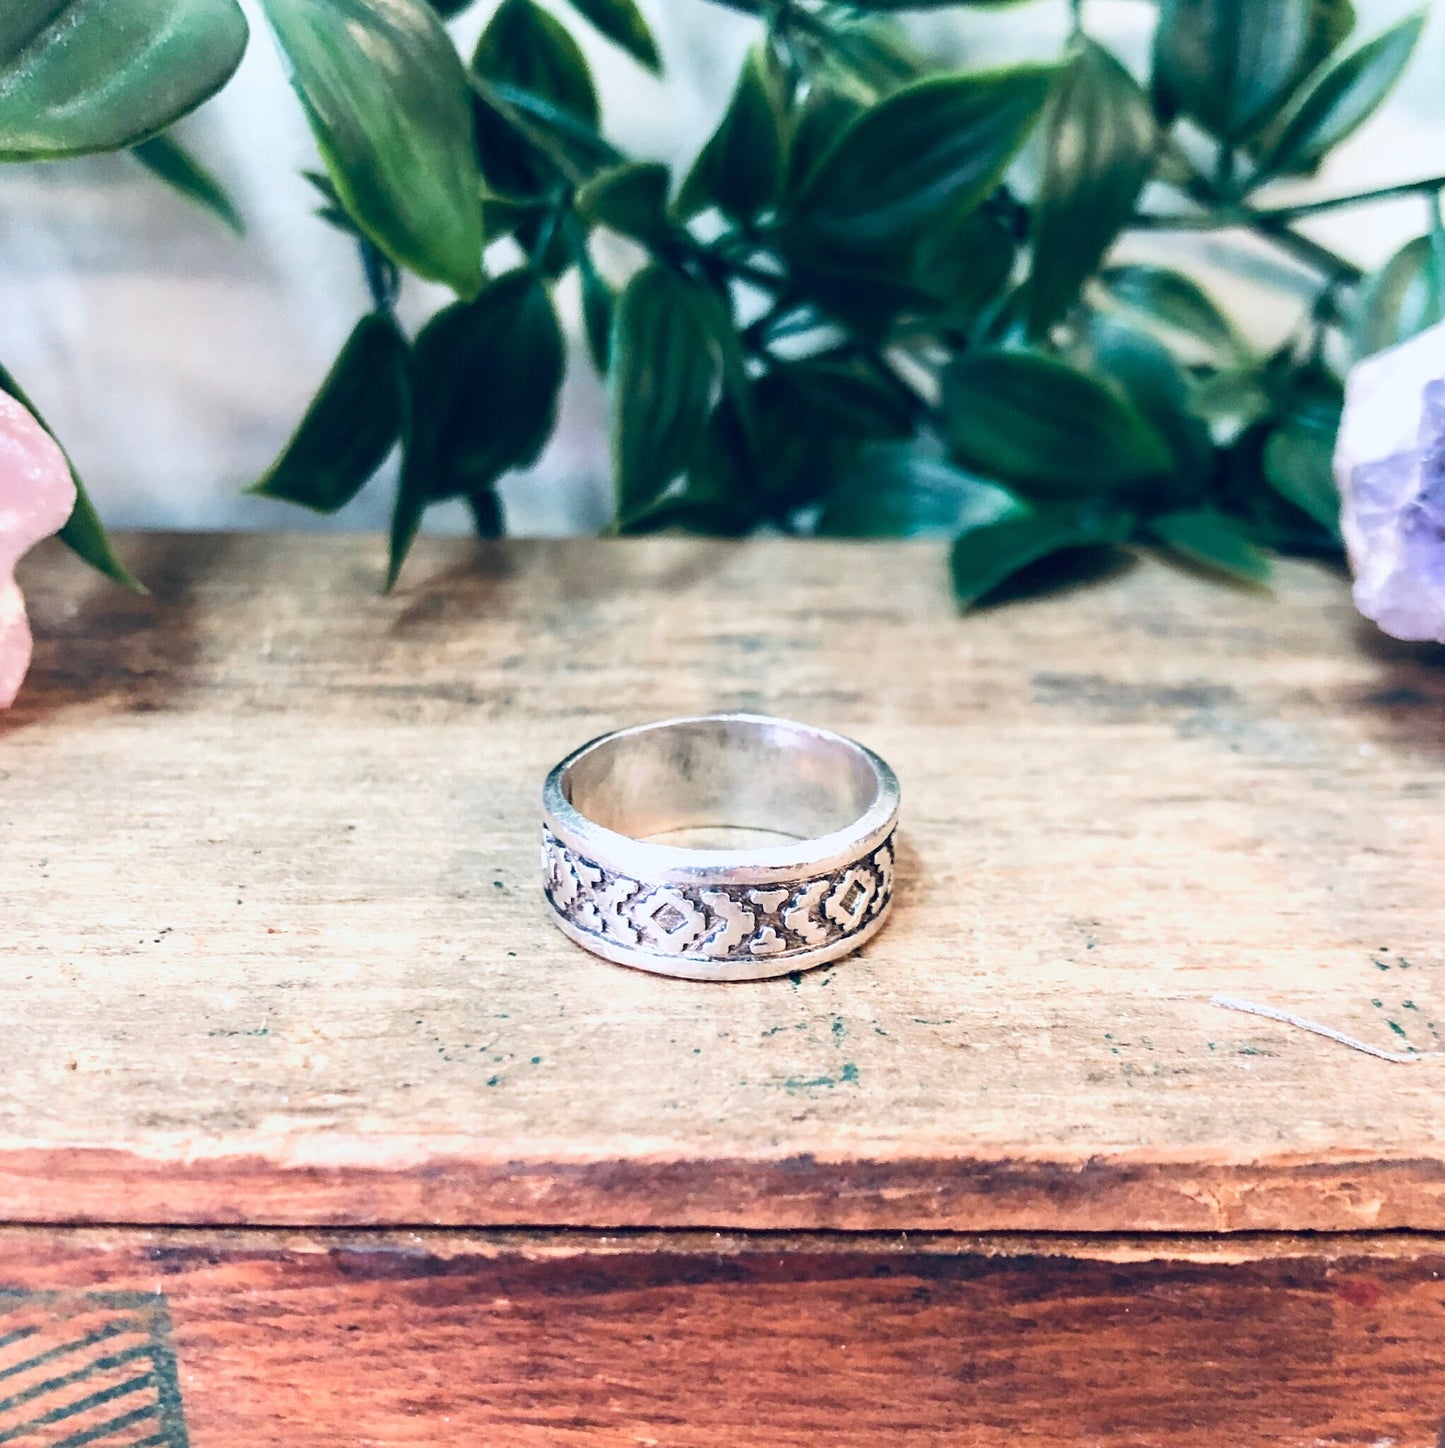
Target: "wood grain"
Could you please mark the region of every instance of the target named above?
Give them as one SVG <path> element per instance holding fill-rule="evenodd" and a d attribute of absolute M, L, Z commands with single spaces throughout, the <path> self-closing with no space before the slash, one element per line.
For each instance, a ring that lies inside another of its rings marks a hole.
<path fill-rule="evenodd" d="M 1150 565 L 1091 590 L 956 618 L 939 547 L 686 542 L 424 543 L 396 596 L 380 598 L 374 539 L 155 536 L 128 545 L 154 596 L 137 599 L 95 581 L 57 551 L 26 565 L 39 648 L 31 684 L 0 728 L 0 1019 L 0 1220 L 50 1222 L 811 1227 L 1080 1231 L 1445 1228 L 1445 1063 L 1393 1066 L 1277 1025 L 1212 1009 L 1214 991 L 1284 1005 L 1384 1045 L 1432 1050 L 1445 1030 L 1438 901 L 1445 846 L 1445 678 L 1437 653 L 1386 645 L 1355 621 L 1338 577 L 1287 565 L 1274 595 L 1237 593 Z M 862 957 L 791 980 L 730 988 L 662 980 L 608 966 L 570 945 L 547 924 L 536 884 L 537 796 L 544 770 L 577 742 L 623 721 L 738 706 L 790 715 L 853 732 L 893 762 L 905 793 L 896 918 Z"/>
<path fill-rule="evenodd" d="M 1107 1241 L 809 1236 L 384 1233 L 11 1231 L 0 1234 L 4 1282 L 29 1288 L 162 1294 L 172 1332 L 190 1448 L 485 1444 L 492 1448 L 659 1444 L 675 1448 L 880 1448 L 915 1445 L 1200 1448 L 1366 1444 L 1434 1448 L 1445 1404 L 1445 1238 Z"/>

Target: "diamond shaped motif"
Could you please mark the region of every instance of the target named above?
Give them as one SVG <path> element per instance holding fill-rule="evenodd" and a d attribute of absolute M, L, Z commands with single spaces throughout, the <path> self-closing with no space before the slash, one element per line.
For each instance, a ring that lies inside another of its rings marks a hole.
<path fill-rule="evenodd" d="M 676 953 L 688 950 L 707 928 L 707 918 L 686 895 L 667 889 L 659 889 L 641 899 L 630 912 L 632 922 L 643 936 L 656 947 Z"/>
<path fill-rule="evenodd" d="M 855 867 L 848 870 L 839 878 L 823 905 L 823 913 L 846 933 L 854 929 L 863 918 L 877 890 L 877 879 L 869 869 Z"/>

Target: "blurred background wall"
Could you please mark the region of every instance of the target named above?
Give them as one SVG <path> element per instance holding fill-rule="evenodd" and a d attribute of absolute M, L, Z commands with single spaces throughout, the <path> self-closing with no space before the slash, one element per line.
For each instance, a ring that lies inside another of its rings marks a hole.
<path fill-rule="evenodd" d="M 367 300 L 353 249 L 313 215 L 314 194 L 296 172 L 316 163 L 311 144 L 253 0 L 244 0 L 254 30 L 249 54 L 232 86 L 177 131 L 229 187 L 247 218 L 247 235 L 237 239 L 121 155 L 54 165 L 0 168 L 0 359 L 20 378 L 70 448 L 105 518 L 115 526 L 379 528 L 388 516 L 392 476 L 383 473 L 340 518 L 322 520 L 295 508 L 239 494 L 274 458 Z M 575 24 L 597 72 L 609 135 L 628 153 L 670 161 L 690 157 L 716 122 L 753 29 L 749 19 L 702 0 L 652 0 L 646 6 L 666 58 L 667 76 L 656 81 Z M 1278 187 L 1278 200 L 1364 189 L 1445 171 L 1445 8 L 1437 4 L 1410 71 L 1383 113 L 1334 156 L 1326 173 L 1306 186 Z M 573 354 L 558 435 L 536 468 L 503 483 L 511 532 L 530 535 L 594 529 L 610 514 L 602 389 L 581 354 Z M 1144 255 L 1187 258 L 1248 331 L 1264 342 L 1283 335 L 1298 317 L 1301 277 L 1273 255 L 1236 236 L 1152 238 Z M 937 14 L 917 23 L 919 43 L 966 66 L 1057 54 L 1066 31 L 1064 0 L 1033 0 L 992 14 Z M 1317 219 L 1308 229 L 1355 259 L 1372 266 L 1425 227 L 1423 203 L 1414 198 Z M 1087 0 L 1086 26 L 1134 65 L 1145 56 L 1155 7 L 1140 0 Z M 1408 0 L 1357 0 L 1358 40 L 1416 8 Z M 413 324 L 446 298 L 442 291 L 409 283 L 403 310 Z M 493 7 L 483 2 L 453 27 L 468 49 Z M 433 511 L 428 526 L 465 528 L 459 512 Z M 575 315 L 575 298 L 564 292 L 563 309 Z"/>

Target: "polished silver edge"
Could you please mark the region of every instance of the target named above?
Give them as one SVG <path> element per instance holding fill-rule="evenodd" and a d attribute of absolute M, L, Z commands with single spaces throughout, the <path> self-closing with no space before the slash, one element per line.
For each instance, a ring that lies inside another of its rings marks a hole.
<path fill-rule="evenodd" d="M 562 933 L 593 953 L 617 963 L 677 978 L 728 981 L 765 979 L 808 969 L 853 953 L 874 936 L 890 914 L 899 788 L 895 773 L 877 754 L 850 738 L 812 726 L 747 712 L 673 719 L 604 734 L 573 751 L 548 774 L 543 790 L 545 898 Z M 707 720 L 787 727 L 852 750 L 866 760 L 878 785 L 872 803 L 853 823 L 825 836 L 752 849 L 701 849 L 660 845 L 605 828 L 574 809 L 562 791 L 567 771 L 588 753 L 620 737 Z M 669 935 L 660 924 L 674 925 L 678 933 Z M 786 885 L 788 895 L 770 901 Z"/>
<path fill-rule="evenodd" d="M 828 730 L 783 719 L 746 712 L 676 718 L 609 732 L 585 743 L 550 770 L 543 787 L 543 817 L 549 829 L 565 846 L 619 872 L 650 883 L 683 885 L 784 883 L 851 864 L 890 837 L 896 826 L 900 797 L 898 779 L 886 761 L 858 741 Z M 701 849 L 662 845 L 639 840 L 601 826 L 576 810 L 563 794 L 562 781 L 568 769 L 583 756 L 617 738 L 706 721 L 725 721 L 794 728 L 861 753 L 871 767 L 878 785 L 873 803 L 859 818 L 841 830 L 817 838 L 764 847 L 737 849 Z"/>

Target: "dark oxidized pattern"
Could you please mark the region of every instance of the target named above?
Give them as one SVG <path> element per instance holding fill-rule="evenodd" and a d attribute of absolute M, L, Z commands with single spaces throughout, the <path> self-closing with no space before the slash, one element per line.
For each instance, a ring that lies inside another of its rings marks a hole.
<path fill-rule="evenodd" d="M 737 961 L 805 954 L 860 932 L 888 906 L 893 887 L 894 853 L 891 836 L 869 854 L 845 868 L 792 885 L 685 887 L 650 884 L 624 876 L 572 851 L 544 829 L 543 858 L 546 895 L 555 910 L 580 930 L 621 946 L 684 959 Z"/>

